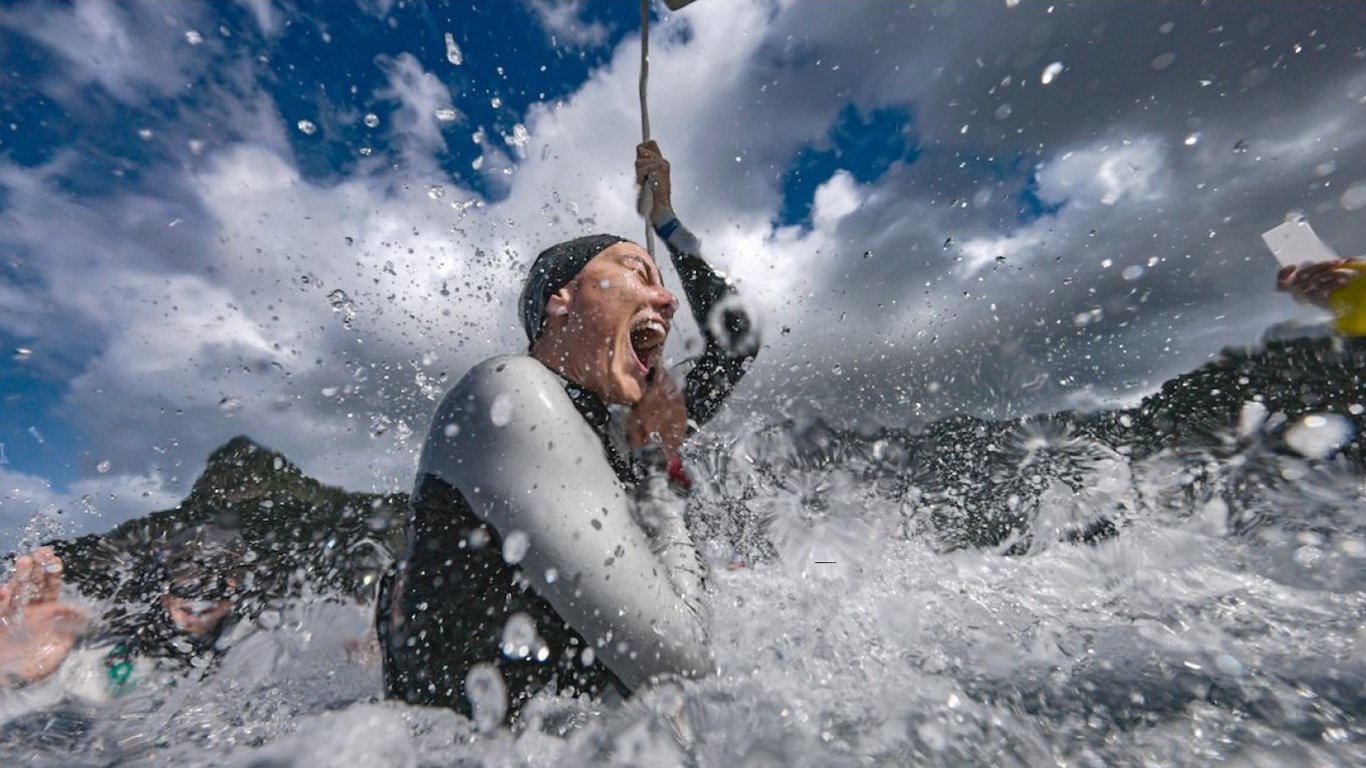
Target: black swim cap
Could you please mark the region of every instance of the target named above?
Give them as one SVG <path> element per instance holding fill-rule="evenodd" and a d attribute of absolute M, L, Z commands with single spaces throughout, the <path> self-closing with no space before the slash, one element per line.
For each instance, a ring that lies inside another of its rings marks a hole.
<path fill-rule="evenodd" d="M 545 320 L 545 307 L 551 295 L 571 280 L 597 254 L 615 244 L 629 241 L 625 238 L 609 234 L 597 234 L 577 238 L 551 246 L 538 255 L 531 268 L 519 300 L 521 319 L 529 341 L 534 343 L 540 334 Z"/>

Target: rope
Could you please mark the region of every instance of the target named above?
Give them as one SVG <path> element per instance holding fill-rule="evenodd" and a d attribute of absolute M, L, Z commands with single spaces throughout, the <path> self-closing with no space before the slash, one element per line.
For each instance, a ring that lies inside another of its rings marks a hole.
<path fill-rule="evenodd" d="M 650 0 L 641 0 L 641 54 L 639 84 L 639 94 L 641 118 L 642 142 L 650 140 L 650 127 L 647 98 L 649 65 L 649 16 Z M 646 242 L 646 249 L 653 259 L 655 252 L 654 234 L 650 215 L 653 205 L 653 195 L 649 183 L 644 183 L 638 201 L 640 212 L 645 216 Z"/>

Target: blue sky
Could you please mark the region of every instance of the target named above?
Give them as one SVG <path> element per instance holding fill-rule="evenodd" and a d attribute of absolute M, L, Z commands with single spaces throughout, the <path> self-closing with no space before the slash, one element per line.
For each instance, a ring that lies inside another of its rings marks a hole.
<path fill-rule="evenodd" d="M 125 2 L 11 0 L 0 7 L 0 288 L 0 527 L 14 539 L 27 521 L 91 531 L 178 501 L 214 446 L 241 432 L 278 449 L 322 480 L 364 491 L 406 489 L 434 400 L 475 361 L 520 347 L 511 301 L 530 256 L 556 239 L 604 229 L 638 237 L 630 163 L 637 135 L 638 4 L 622 0 Z M 1362 4 L 1243 2 L 822 2 L 818 0 L 699 0 L 678 14 L 654 7 L 651 108 L 655 134 L 674 163 L 677 208 L 764 321 L 768 345 L 725 418 L 765 418 L 812 406 L 849 421 L 912 423 L 962 410 L 992 416 L 1129 402 L 1230 345 L 1254 343 L 1271 323 L 1314 315 L 1270 290 L 1274 267 L 1257 236 L 1289 216 L 1303 215 L 1340 252 L 1359 253 L 1366 238 L 1366 51 L 1354 31 L 1366 26 Z M 682 327 L 668 354 L 684 358 L 697 333 Z"/>

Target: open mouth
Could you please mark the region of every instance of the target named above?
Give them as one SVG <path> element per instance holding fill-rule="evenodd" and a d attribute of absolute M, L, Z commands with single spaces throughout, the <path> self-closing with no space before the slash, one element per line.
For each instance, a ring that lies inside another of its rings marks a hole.
<path fill-rule="evenodd" d="M 657 318 L 646 318 L 637 322 L 632 328 L 630 334 L 631 347 L 642 369 L 642 373 L 646 373 L 657 364 L 662 354 L 663 346 L 668 334 L 668 325 Z"/>

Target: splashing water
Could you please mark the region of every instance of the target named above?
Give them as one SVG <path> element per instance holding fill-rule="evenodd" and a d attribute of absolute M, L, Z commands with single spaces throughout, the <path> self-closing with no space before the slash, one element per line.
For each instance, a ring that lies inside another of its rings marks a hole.
<path fill-rule="evenodd" d="M 3 714 L 0 753 L 38 766 L 120 756 L 153 764 L 226 763 L 541 765 L 1165 765 L 1250 764 L 1352 765 L 1366 762 L 1366 657 L 1360 652 L 1366 609 L 1366 476 L 1357 442 L 1364 416 L 1327 398 L 1310 410 L 1291 414 L 1264 388 L 1265 401 L 1236 398 L 1196 423 L 1168 418 L 1158 405 L 1086 418 L 1069 413 L 1000 423 L 959 416 L 915 430 L 845 431 L 810 416 L 739 427 L 689 445 L 688 462 L 697 481 L 686 514 L 710 570 L 706 597 L 718 674 L 698 681 L 664 683 L 623 702 L 540 695 L 524 706 L 512 729 L 499 725 L 509 703 L 495 667 L 478 666 L 467 681 L 474 717 L 373 700 L 381 691 L 365 606 L 308 601 L 274 620 L 252 647 L 237 648 L 196 684 L 179 683 L 158 705 L 120 702 L 108 709 Z M 500 628 L 503 654 L 534 657 L 542 646 L 535 622 L 520 614 Z"/>

